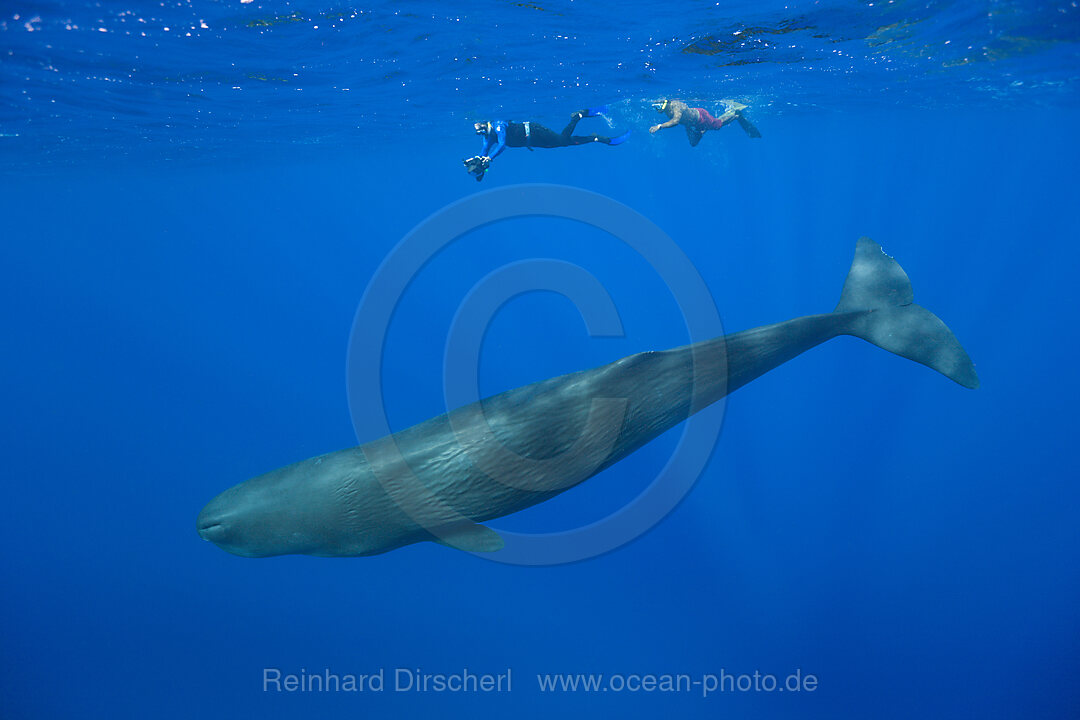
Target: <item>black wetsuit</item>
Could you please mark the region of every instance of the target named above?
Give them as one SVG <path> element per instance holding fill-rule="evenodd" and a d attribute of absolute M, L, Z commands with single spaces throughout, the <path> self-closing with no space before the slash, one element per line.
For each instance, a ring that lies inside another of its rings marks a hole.
<path fill-rule="evenodd" d="M 560 134 L 540 124 L 532 122 L 528 123 L 528 134 L 526 138 L 526 123 L 510 123 L 507 134 L 507 145 L 513 147 L 523 147 L 552 148 L 579 145 L 594 142 L 605 142 L 610 139 L 594 134 L 579 136 L 572 135 L 582 116 L 578 113 L 571 117 L 570 121 Z"/>
<path fill-rule="evenodd" d="M 575 113 L 568 124 L 561 133 L 557 133 L 544 126 L 534 122 L 517 122 L 495 121 L 491 123 L 491 131 L 484 136 L 481 156 L 494 157 L 500 154 L 505 147 L 552 148 L 580 145 L 595 142 L 611 144 L 611 138 L 592 134 L 580 136 L 573 135 L 574 128 L 583 117 L 582 113 Z"/>

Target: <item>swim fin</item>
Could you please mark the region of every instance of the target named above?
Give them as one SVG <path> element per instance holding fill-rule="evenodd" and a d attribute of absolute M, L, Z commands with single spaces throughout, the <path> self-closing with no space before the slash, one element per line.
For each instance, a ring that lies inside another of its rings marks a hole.
<path fill-rule="evenodd" d="M 606 139 L 605 144 L 612 146 L 618 145 L 623 143 L 630 137 L 631 131 L 628 130 L 624 133 L 616 137 Z"/>
<path fill-rule="evenodd" d="M 700 127 L 686 125 L 685 130 L 691 147 L 696 147 L 704 135 L 704 131 Z"/>
<path fill-rule="evenodd" d="M 736 116 L 736 118 L 741 127 L 748 136 L 752 138 L 760 138 L 761 134 L 757 128 L 746 118 L 742 114 L 740 110 Z"/>
<path fill-rule="evenodd" d="M 583 118 L 594 117 L 608 113 L 608 105 L 604 105 L 593 108 L 587 108 L 581 111 Z"/>

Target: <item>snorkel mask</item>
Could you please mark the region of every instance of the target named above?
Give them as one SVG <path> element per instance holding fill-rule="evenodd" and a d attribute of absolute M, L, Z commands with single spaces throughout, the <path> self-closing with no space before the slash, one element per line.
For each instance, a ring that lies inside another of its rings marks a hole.
<path fill-rule="evenodd" d="M 474 128 L 475 134 L 480 135 L 488 135 L 491 131 L 491 125 L 490 121 L 486 122 L 479 122 L 474 124 Z"/>
<path fill-rule="evenodd" d="M 658 112 L 665 112 L 671 100 L 665 100 L 658 103 L 653 103 L 653 108 Z"/>

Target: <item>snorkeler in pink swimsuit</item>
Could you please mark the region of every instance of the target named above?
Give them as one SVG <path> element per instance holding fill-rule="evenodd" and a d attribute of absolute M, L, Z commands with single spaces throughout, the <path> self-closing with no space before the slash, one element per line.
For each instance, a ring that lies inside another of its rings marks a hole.
<path fill-rule="evenodd" d="M 746 133 L 752 138 L 762 137 L 754 125 L 742 113 L 746 106 L 733 101 L 725 101 L 727 109 L 718 119 L 703 108 L 690 108 L 687 104 L 677 100 L 668 99 L 654 104 L 654 108 L 659 112 L 666 114 L 669 118 L 666 122 L 652 126 L 649 133 L 655 133 L 661 129 L 673 127 L 679 124 L 684 126 L 691 146 L 696 146 L 706 131 L 719 129 L 733 120 L 737 121 Z"/>

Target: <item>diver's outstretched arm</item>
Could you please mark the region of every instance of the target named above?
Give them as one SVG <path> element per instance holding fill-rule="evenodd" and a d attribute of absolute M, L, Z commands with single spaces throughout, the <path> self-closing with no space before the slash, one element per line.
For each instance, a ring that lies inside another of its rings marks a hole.
<path fill-rule="evenodd" d="M 676 106 L 673 109 L 673 114 L 671 118 L 663 123 L 655 125 L 650 128 L 650 133 L 654 133 L 661 129 L 671 128 L 679 124 L 682 115 L 682 111 L 680 107 Z"/>
<path fill-rule="evenodd" d="M 483 155 L 490 158 L 498 157 L 497 156 L 502 153 L 506 146 L 506 135 L 505 128 L 497 132 L 497 139 L 487 153 Z"/>

